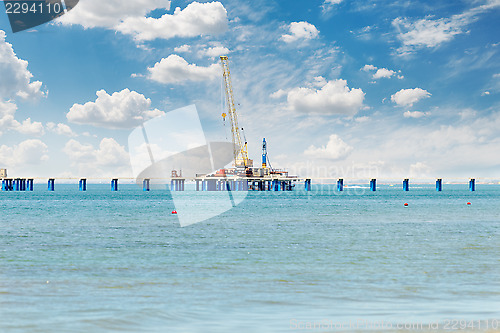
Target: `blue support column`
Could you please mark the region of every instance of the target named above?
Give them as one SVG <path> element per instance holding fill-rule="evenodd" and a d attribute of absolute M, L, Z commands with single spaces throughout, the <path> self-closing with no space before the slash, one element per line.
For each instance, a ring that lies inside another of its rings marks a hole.
<path fill-rule="evenodd" d="M 4 178 L 2 181 L 2 191 L 8 191 L 7 186 L 7 182 Z"/>
<path fill-rule="evenodd" d="M 20 182 L 21 191 L 26 191 L 26 179 L 21 179 Z"/>
<path fill-rule="evenodd" d="M 337 189 L 340 193 L 341 192 L 344 190 L 344 180 L 342 179 L 338 179 L 337 184 Z"/>
<path fill-rule="evenodd" d="M 470 179 L 469 184 L 469 189 L 472 193 L 473 192 L 476 190 L 476 183 L 475 179 Z"/>
<path fill-rule="evenodd" d="M 27 191 L 33 191 L 33 184 L 34 180 L 32 179 L 28 179 L 27 182 Z"/>
<path fill-rule="evenodd" d="M 14 182 L 14 191 L 20 191 L 20 179 L 15 179 Z"/>
<path fill-rule="evenodd" d="M 87 180 L 85 179 L 80 179 L 79 182 L 79 191 L 86 191 L 87 189 Z"/>
<path fill-rule="evenodd" d="M 372 179 L 370 182 L 370 190 L 372 191 L 376 191 L 376 179 Z"/>
<path fill-rule="evenodd" d="M 311 179 L 306 179 L 305 182 L 305 190 L 307 191 L 311 191 Z"/>
<path fill-rule="evenodd" d="M 143 191 L 150 191 L 150 179 L 144 179 L 143 182 Z"/>
<path fill-rule="evenodd" d="M 409 191 L 409 179 L 404 179 L 403 184 L 403 190 L 405 191 Z"/>
<path fill-rule="evenodd" d="M 437 179 L 436 182 L 436 191 L 440 191 L 438 192 L 442 191 L 442 179 Z"/>
<path fill-rule="evenodd" d="M 112 179 L 111 184 L 111 191 L 118 191 L 118 179 Z"/>
<path fill-rule="evenodd" d="M 48 191 L 54 191 L 55 189 L 55 179 L 52 179 L 52 178 L 48 180 Z"/>
<path fill-rule="evenodd" d="M 13 183 L 13 179 L 8 179 L 8 189 L 9 191 L 13 191 L 14 190 Z"/>

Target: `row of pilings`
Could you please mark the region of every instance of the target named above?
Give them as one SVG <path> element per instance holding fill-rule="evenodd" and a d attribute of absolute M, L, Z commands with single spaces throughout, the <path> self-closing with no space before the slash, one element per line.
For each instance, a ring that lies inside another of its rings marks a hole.
<path fill-rule="evenodd" d="M 270 179 L 230 179 L 226 178 L 222 179 L 214 179 L 207 178 L 203 179 L 195 179 L 196 185 L 196 191 L 293 191 L 295 184 L 300 179 Z M 6 178 L 2 180 L 2 191 L 33 191 L 34 184 L 34 180 L 22 178 L 8 179 Z M 186 179 L 180 178 L 178 179 L 172 179 L 170 183 L 170 191 L 184 191 Z M 87 191 L 87 179 L 83 178 L 79 180 L 79 191 Z M 47 184 L 48 191 L 55 191 L 55 178 L 49 178 Z M 304 179 L 304 191 L 312 191 L 312 183 L 311 179 Z M 337 191 L 342 192 L 346 186 L 343 179 L 337 179 Z M 143 191 L 150 191 L 151 179 L 143 179 Z M 469 179 L 469 190 L 473 192 L 476 191 L 476 179 Z M 111 180 L 111 191 L 118 191 L 118 179 L 116 178 Z M 371 191 L 377 191 L 377 179 L 371 179 L 369 185 Z M 404 179 L 402 186 L 404 191 L 410 191 L 410 179 Z M 436 191 L 443 191 L 443 179 L 436 179 Z"/>

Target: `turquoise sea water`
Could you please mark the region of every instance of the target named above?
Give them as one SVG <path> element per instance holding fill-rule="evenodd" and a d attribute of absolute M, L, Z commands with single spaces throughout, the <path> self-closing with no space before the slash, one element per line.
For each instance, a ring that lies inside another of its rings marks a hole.
<path fill-rule="evenodd" d="M 48 192 L 43 185 L 36 185 L 33 193 L 0 192 L 0 332 L 283 332 L 298 331 L 313 322 L 323 322 L 322 326 L 306 331 L 331 332 L 342 331 L 336 324 L 343 322 L 428 323 L 450 320 L 481 321 L 493 325 L 500 320 L 500 185 L 478 185 L 477 192 L 470 193 L 466 185 L 446 185 L 443 192 L 437 193 L 432 185 L 413 186 L 409 192 L 403 192 L 400 186 L 381 186 L 373 193 L 366 188 L 350 188 L 341 194 L 315 184 L 310 194 L 297 189 L 294 193 L 276 192 L 252 193 L 237 207 L 207 221 L 183 228 L 171 212 L 174 206 L 168 191 L 144 192 L 134 185 L 120 185 L 120 192 L 112 193 L 107 185 L 88 185 L 88 192 L 79 192 L 77 185 L 56 185 L 56 192 Z M 182 194 L 194 204 L 218 194 L 188 191 Z M 356 330 L 364 331 L 371 327 L 361 326 Z"/>

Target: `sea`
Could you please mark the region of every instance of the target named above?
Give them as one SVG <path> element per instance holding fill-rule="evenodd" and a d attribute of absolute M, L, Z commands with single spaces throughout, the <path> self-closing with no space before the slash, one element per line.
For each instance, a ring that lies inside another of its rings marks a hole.
<path fill-rule="evenodd" d="M 478 184 L 475 192 L 470 192 L 467 184 L 444 184 L 443 192 L 437 192 L 433 184 L 412 185 L 408 193 L 400 185 L 381 184 L 374 193 L 364 184 L 350 186 L 340 193 L 331 185 L 312 184 L 312 192 L 306 192 L 301 184 L 292 192 L 250 192 L 239 205 L 207 220 L 181 228 L 171 192 L 165 188 L 146 192 L 136 185 L 120 184 L 119 192 L 111 192 L 109 184 L 88 184 L 87 192 L 80 192 L 75 184 L 57 184 L 54 192 L 47 191 L 46 185 L 36 184 L 33 192 L 0 192 L 0 332 L 331 332 L 500 331 L 500 185 Z M 190 184 L 182 196 L 194 204 L 213 199 L 217 192 L 196 192 Z"/>

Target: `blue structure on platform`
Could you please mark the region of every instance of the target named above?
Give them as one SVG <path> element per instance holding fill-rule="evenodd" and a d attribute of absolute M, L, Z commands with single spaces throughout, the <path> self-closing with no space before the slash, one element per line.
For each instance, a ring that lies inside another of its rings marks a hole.
<path fill-rule="evenodd" d="M 111 184 L 111 191 L 118 191 L 118 179 L 112 179 Z"/>
<path fill-rule="evenodd" d="M 437 179 L 436 182 L 436 191 L 440 191 L 438 192 L 442 191 L 442 179 Z"/>
<path fill-rule="evenodd" d="M 403 190 L 405 191 L 409 191 L 409 179 L 404 179 L 403 184 Z"/>
<path fill-rule="evenodd" d="M 87 189 L 87 180 L 85 179 L 80 179 L 79 182 L 79 191 L 86 191 Z"/>
<path fill-rule="evenodd" d="M 376 191 L 376 179 L 372 179 L 370 182 L 370 190 L 372 191 Z"/>
<path fill-rule="evenodd" d="M 476 190 L 476 180 L 474 179 L 470 179 L 469 184 L 469 189 L 472 193 L 473 192 Z"/>
<path fill-rule="evenodd" d="M 48 180 L 48 191 L 54 191 L 55 189 L 55 179 L 52 179 L 52 178 Z"/>
<path fill-rule="evenodd" d="M 344 180 L 342 179 L 338 179 L 337 184 L 337 189 L 340 193 L 341 192 L 344 190 Z"/>

